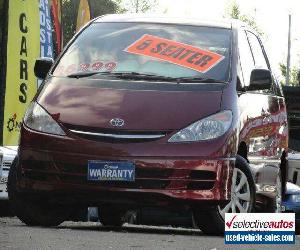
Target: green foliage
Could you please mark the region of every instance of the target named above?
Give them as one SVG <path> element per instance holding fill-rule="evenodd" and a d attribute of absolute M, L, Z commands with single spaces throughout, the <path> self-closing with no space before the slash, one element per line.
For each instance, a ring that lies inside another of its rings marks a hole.
<path fill-rule="evenodd" d="M 122 5 L 123 0 L 114 0 L 114 2 L 116 5 L 117 6 L 116 13 L 121 14 L 126 12 L 127 11 L 123 6 L 122 8 L 123 3 Z"/>
<path fill-rule="evenodd" d="M 240 17 L 240 11 L 239 6 L 235 3 L 234 2 L 229 10 L 229 16 L 234 19 L 239 19 Z"/>
<path fill-rule="evenodd" d="M 125 6 L 124 9 L 126 12 L 135 13 L 145 13 L 151 11 L 156 7 L 158 3 L 157 0 L 124 0 L 119 3 L 121 3 Z"/>
<path fill-rule="evenodd" d="M 112 14 L 122 12 L 122 8 L 120 6 L 120 0 L 115 1 L 109 0 L 90 0 L 91 12 L 93 18 L 96 17 L 107 14 Z"/>
<path fill-rule="evenodd" d="M 62 19 L 63 25 L 64 41 L 64 45 L 66 45 L 68 41 L 72 38 L 76 31 L 77 16 L 79 3 L 79 0 L 62 0 Z M 103 15 L 107 14 L 111 14 L 118 13 L 122 12 L 123 10 L 120 6 L 120 4 L 121 0 L 89 0 L 90 3 L 91 13 L 92 18 Z"/>
<path fill-rule="evenodd" d="M 230 6 L 227 14 L 230 18 L 239 20 L 246 23 L 246 24 L 254 30 L 261 36 L 265 35 L 264 34 L 264 33 L 258 26 L 254 18 L 241 13 L 239 5 L 235 2 L 237 1 L 233 1 Z"/>
<path fill-rule="evenodd" d="M 76 25 L 77 11 L 79 0 L 62 0 L 62 19 L 63 39 L 63 44 L 66 45 L 67 43 L 72 37 L 75 33 L 76 29 Z"/>
<path fill-rule="evenodd" d="M 279 63 L 280 70 L 283 77 L 286 77 L 287 69 L 286 65 L 283 63 Z"/>
<path fill-rule="evenodd" d="M 240 18 L 240 20 L 246 23 L 261 36 L 265 35 L 264 34 L 264 32 L 258 27 L 254 18 L 253 17 L 249 17 L 245 15 L 241 15 Z"/>
<path fill-rule="evenodd" d="M 151 10 L 157 6 L 157 0 L 89 0 L 91 9 L 92 18 L 103 15 L 108 14 L 121 13 L 130 12 L 143 13 Z M 69 40 L 73 37 L 76 31 L 77 14 L 78 10 L 79 2 L 81 0 L 62 0 L 62 18 L 63 28 L 64 38 L 63 36 L 64 42 L 65 46 Z"/>
<path fill-rule="evenodd" d="M 299 77 L 300 67 L 292 67 L 290 70 L 290 76 L 289 85 L 298 85 L 299 87 Z M 279 64 L 279 65 L 281 73 L 284 78 L 286 78 L 287 71 L 287 67 L 286 64 L 282 63 Z M 281 81 L 281 84 L 285 85 L 285 79 Z"/>

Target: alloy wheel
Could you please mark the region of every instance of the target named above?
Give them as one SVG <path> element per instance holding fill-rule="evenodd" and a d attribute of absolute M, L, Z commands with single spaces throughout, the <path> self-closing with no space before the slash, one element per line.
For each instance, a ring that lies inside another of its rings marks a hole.
<path fill-rule="evenodd" d="M 230 202 L 226 205 L 222 207 L 218 206 L 218 210 L 224 221 L 225 219 L 225 213 L 245 213 L 249 212 L 251 199 L 251 196 L 249 183 L 247 177 L 243 171 L 238 168 L 234 168 L 233 172 L 232 181 L 231 194 L 231 198 Z"/>

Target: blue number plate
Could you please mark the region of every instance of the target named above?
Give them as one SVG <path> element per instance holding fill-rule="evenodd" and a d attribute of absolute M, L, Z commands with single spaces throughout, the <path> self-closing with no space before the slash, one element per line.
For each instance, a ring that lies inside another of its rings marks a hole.
<path fill-rule="evenodd" d="M 114 162 L 94 161 L 88 161 L 88 172 L 87 179 L 91 181 L 134 181 L 135 179 L 135 167 L 133 163 L 129 162 Z"/>

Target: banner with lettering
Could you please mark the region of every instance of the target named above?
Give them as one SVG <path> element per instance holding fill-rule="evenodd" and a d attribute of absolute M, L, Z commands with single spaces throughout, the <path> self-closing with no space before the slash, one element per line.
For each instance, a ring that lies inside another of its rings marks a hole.
<path fill-rule="evenodd" d="M 39 5 L 39 1 L 35 0 L 9 0 L 8 11 L 8 27 L 7 48 L 6 81 L 4 108 L 3 133 L 3 145 L 17 145 L 22 118 L 27 107 L 37 91 L 37 80 L 33 71 L 36 58 L 40 56 L 40 48 Z"/>
<path fill-rule="evenodd" d="M 90 5 L 88 0 L 80 0 L 78 9 L 77 20 L 76 32 L 80 30 L 80 28 L 86 24 L 91 18 Z"/>
<path fill-rule="evenodd" d="M 61 23 L 62 23 L 61 8 L 61 0 L 52 0 L 51 3 L 51 14 L 53 18 L 53 24 L 54 32 L 55 40 L 54 38 L 55 44 L 55 50 L 57 56 L 60 53 L 63 46 L 62 30 Z"/>
<path fill-rule="evenodd" d="M 39 4 L 40 22 L 40 56 L 43 57 L 47 57 L 54 58 L 53 43 L 53 39 L 51 11 L 51 7 L 50 0 L 39 0 Z M 42 82 L 42 80 L 38 80 L 38 88 Z"/>
<path fill-rule="evenodd" d="M 49 57 L 53 58 L 53 46 L 52 29 L 52 25 L 50 7 L 49 0 L 40 0 L 39 8 L 40 12 L 40 34 L 41 50 L 41 54 L 40 52 L 41 57 Z"/>

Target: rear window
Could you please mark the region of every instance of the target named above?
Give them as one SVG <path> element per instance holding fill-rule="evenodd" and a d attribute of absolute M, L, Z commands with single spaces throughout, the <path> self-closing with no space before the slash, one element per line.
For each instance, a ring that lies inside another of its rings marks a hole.
<path fill-rule="evenodd" d="M 167 24 L 141 23 L 94 23 L 83 31 L 67 50 L 57 65 L 53 73 L 54 76 L 66 76 L 80 72 L 135 72 L 141 74 L 150 74 L 176 78 L 185 77 L 194 77 L 214 79 L 220 81 L 229 81 L 229 75 L 231 48 L 231 39 L 232 33 L 230 29 L 209 27 Z"/>

